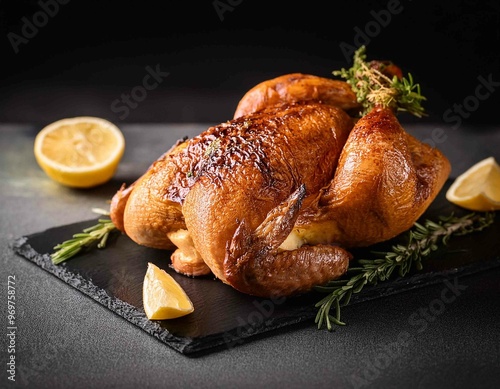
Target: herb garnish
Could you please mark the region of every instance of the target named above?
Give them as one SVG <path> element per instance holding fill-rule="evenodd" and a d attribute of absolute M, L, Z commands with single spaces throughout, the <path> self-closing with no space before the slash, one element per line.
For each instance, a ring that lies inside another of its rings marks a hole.
<path fill-rule="evenodd" d="M 382 72 L 387 65 L 383 62 L 378 61 L 366 62 L 366 46 L 361 46 L 354 54 L 352 67 L 348 69 L 343 68 L 332 72 L 335 75 L 344 78 L 356 94 L 358 102 L 362 104 L 363 110 L 360 114 L 362 116 L 370 111 L 373 107 L 378 106 L 391 108 L 396 112 L 405 111 L 417 117 L 421 117 L 425 115 L 425 111 L 421 104 L 426 98 L 421 95 L 420 85 L 414 83 L 412 75 L 408 74 L 407 78 L 403 77 L 400 79 L 395 75 L 391 78 Z"/>
<path fill-rule="evenodd" d="M 83 249 L 95 245 L 99 248 L 105 248 L 110 233 L 118 229 L 116 227 L 110 219 L 99 219 L 98 224 L 85 229 L 80 233 L 74 234 L 72 239 L 67 240 L 59 244 L 54 247 L 55 252 L 51 254 L 52 264 L 59 264 L 73 257 Z"/>
<path fill-rule="evenodd" d="M 367 285 L 375 285 L 379 282 L 388 280 L 396 269 L 400 277 L 406 276 L 414 266 L 418 270 L 423 269 L 422 260 L 438 248 L 439 244 L 446 245 L 451 237 L 463 235 L 482 230 L 493 223 L 495 215 L 494 211 L 482 214 L 472 213 L 462 217 L 455 217 L 453 214 L 447 217 L 441 217 L 438 222 L 427 220 L 422 224 L 415 222 L 413 228 L 407 231 L 404 236 L 408 242 L 404 245 L 398 244 L 392 246 L 392 251 L 372 253 L 380 257 L 376 259 L 363 259 L 353 260 L 354 266 L 350 267 L 345 276 L 340 279 L 331 281 L 324 285 L 315 287 L 316 291 L 329 294 L 314 305 L 319 309 L 316 316 L 315 322 L 320 330 L 325 325 L 330 332 L 334 325 L 346 325 L 341 320 L 340 313 L 341 307 L 348 304 L 352 295 L 360 292 Z M 332 307 L 335 311 L 334 315 L 330 314 Z"/>

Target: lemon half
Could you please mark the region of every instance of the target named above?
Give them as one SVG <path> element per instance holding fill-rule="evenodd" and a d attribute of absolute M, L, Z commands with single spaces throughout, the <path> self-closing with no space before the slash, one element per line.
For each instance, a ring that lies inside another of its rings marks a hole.
<path fill-rule="evenodd" d="M 456 178 L 446 193 L 446 199 L 454 204 L 473 211 L 489 211 L 500 210 L 500 167 L 493 157 L 489 157 L 475 164 Z"/>
<path fill-rule="evenodd" d="M 194 311 L 194 307 L 190 299 L 181 286 L 176 282 L 174 278 L 165 271 L 152 263 L 148 263 L 148 267 L 146 273 L 143 284 L 143 306 L 147 317 L 151 320 L 161 320 L 178 318 L 189 314 Z"/>
<path fill-rule="evenodd" d="M 52 123 L 43 128 L 36 136 L 34 144 L 34 154 L 37 162 L 44 172 L 51 178 L 62 185 L 79 188 L 90 188 L 104 183 L 110 180 L 114 174 L 123 155 L 125 148 L 125 140 L 123 134 L 117 126 L 103 118 L 83 116 L 62 119 Z"/>

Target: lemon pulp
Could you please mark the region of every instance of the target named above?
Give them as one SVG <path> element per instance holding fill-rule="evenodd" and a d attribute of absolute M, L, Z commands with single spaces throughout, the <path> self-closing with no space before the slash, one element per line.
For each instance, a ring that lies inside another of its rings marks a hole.
<path fill-rule="evenodd" d="M 446 193 L 447 200 L 464 208 L 475 211 L 487 211 L 500 210 L 500 167 L 493 157 L 489 157 L 473 165 L 458 177 L 452 184 Z"/>
<path fill-rule="evenodd" d="M 72 187 L 88 188 L 105 183 L 112 178 L 123 155 L 125 147 L 125 141 L 123 135 L 116 125 L 104 119 L 95 117 L 77 117 L 62 119 L 50 124 L 42 129 L 35 138 L 34 151 L 35 157 L 39 165 L 49 177 L 61 184 Z"/>
<path fill-rule="evenodd" d="M 194 307 L 190 299 L 181 286 L 175 280 L 172 276 L 152 263 L 148 263 L 148 266 L 144 280 L 143 287 L 143 304 L 146 315 L 150 320 L 161 320 L 172 319 L 184 316 L 193 312 Z"/>

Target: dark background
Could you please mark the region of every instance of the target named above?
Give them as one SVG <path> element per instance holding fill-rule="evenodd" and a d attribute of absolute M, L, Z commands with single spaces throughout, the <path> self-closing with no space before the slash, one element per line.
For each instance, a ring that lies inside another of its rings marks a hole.
<path fill-rule="evenodd" d="M 427 3 L 405 0 L 354 2 L 330 2 L 308 1 L 295 5 L 290 2 L 274 3 L 261 1 L 229 0 L 195 2 L 167 1 L 107 2 L 72 0 L 61 6 L 44 20 L 41 3 L 53 4 L 56 0 L 36 1 L 2 1 L 0 8 L 1 39 L 0 122 L 26 122 L 43 124 L 65 117 L 87 115 L 104 117 L 115 122 L 191 122 L 218 123 L 231 118 L 238 101 L 249 88 L 266 79 L 290 72 L 300 72 L 333 78 L 332 71 L 351 64 L 341 46 L 367 44 L 368 59 L 390 59 L 412 74 L 427 98 L 425 105 L 429 116 L 421 120 L 443 121 L 443 113 L 476 94 L 480 76 L 499 82 L 500 7 L 497 1 L 436 1 Z M 170 74 L 127 114 L 112 109 L 112 102 L 141 84 L 148 66 Z M 497 123 L 500 92 L 495 90 L 460 118 L 469 123 L 486 124 Z M 9 40 L 15 34 L 21 36 L 25 24 L 36 20 L 42 25 L 32 37 L 17 46 L 18 54 Z M 376 19 L 375 14 L 385 16 L 384 27 Z M 400 12 L 387 14 L 393 3 Z M 402 120 L 413 120 L 403 115 Z"/>
<path fill-rule="evenodd" d="M 371 367 L 378 355 L 409 327 L 409 318 L 442 297 L 443 283 L 345 308 L 343 315 L 348 325 L 334 333 L 317 330 L 314 324 L 280 329 L 269 336 L 231 349 L 197 358 L 185 358 L 88 297 L 21 258 L 17 258 L 9 246 L 17 237 L 95 217 L 90 208 L 104 205 L 123 181 L 132 182 L 186 130 L 195 131 L 204 125 L 163 123 L 193 122 L 216 123 L 230 119 L 240 97 L 256 83 L 281 74 L 298 71 L 325 76 L 348 63 L 341 50 L 340 43 L 353 44 L 357 32 L 373 21 L 373 13 L 387 9 L 387 2 L 306 1 L 300 7 L 286 1 L 274 11 L 269 2 L 242 0 L 220 18 L 212 0 L 202 2 L 160 1 L 115 2 L 70 0 L 15 54 L 7 34 L 21 32 L 25 17 L 28 22 L 41 7 L 36 1 L 0 1 L 0 179 L 1 216 L 0 221 L 0 282 L 7 283 L 7 273 L 17 276 L 19 325 L 19 367 L 28 371 L 29 388 L 154 388 L 158 387 L 203 388 L 265 387 L 459 389 L 499 387 L 499 268 L 458 279 L 468 289 L 439 315 L 409 348 L 396 355 L 387 368 L 380 371 Z M 423 140 L 437 127 L 427 125 L 425 121 L 444 122 L 443 114 L 454 105 L 473 99 L 481 75 L 499 82 L 499 1 L 400 1 L 403 8 L 368 44 L 368 57 L 392 59 L 421 84 L 429 115 L 422 125 L 407 126 Z M 122 124 L 129 145 L 116 177 L 105 186 L 88 191 L 74 191 L 51 182 L 37 166 L 32 150 L 36 129 L 55 120 L 76 115 L 96 115 Z M 499 90 L 493 91 L 464 121 L 468 124 L 448 133 L 439 146 L 452 162 L 454 177 L 476 162 L 493 155 L 499 159 Z M 111 103 L 142 83 L 147 65 L 171 73 L 123 120 L 111 108 Z M 369 384 L 353 385 L 352 376 L 371 374 Z M 19 374 L 17 387 L 23 387 L 25 375 Z M 161 123 L 142 127 L 134 122 Z M 480 257 L 484 246 L 471 251 Z"/>

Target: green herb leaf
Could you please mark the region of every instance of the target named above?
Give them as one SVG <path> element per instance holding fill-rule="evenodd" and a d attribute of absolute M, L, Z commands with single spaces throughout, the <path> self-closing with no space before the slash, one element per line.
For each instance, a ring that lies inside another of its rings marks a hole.
<path fill-rule="evenodd" d="M 340 321 L 340 306 L 347 305 L 352 295 L 361 292 L 366 285 L 375 285 L 379 282 L 389 280 L 393 272 L 397 268 L 400 277 L 405 277 L 411 270 L 413 266 L 419 271 L 423 268 L 422 260 L 432 252 L 437 249 L 439 244 L 446 245 L 450 237 L 463 235 L 483 230 L 492 224 L 495 216 L 495 212 L 489 212 L 482 214 L 473 213 L 460 217 L 456 217 L 452 214 L 447 217 L 441 217 L 439 221 L 426 220 L 423 224 L 415 223 L 413 229 L 408 231 L 404 237 L 407 241 L 406 245 L 397 244 L 392 246 L 392 251 L 384 252 L 371 252 L 381 257 L 376 259 L 359 259 L 353 261 L 353 266 L 344 277 L 314 288 L 319 293 L 329 293 L 314 305 L 319 309 L 315 321 L 319 330 L 325 325 L 330 332 L 333 328 L 332 324 L 342 325 L 346 324 Z M 335 316 L 329 314 L 332 304 L 335 308 Z M 344 304 L 340 304 L 344 300 Z"/>
<path fill-rule="evenodd" d="M 425 111 L 421 103 L 427 99 L 421 95 L 420 85 L 415 83 L 411 74 L 400 79 L 396 76 L 390 77 L 383 73 L 384 64 L 378 61 L 366 62 L 366 46 L 361 46 L 354 54 L 352 67 L 348 69 L 343 68 L 332 72 L 335 75 L 344 78 L 356 94 L 358 101 L 363 107 L 363 111 L 359 113 L 361 116 L 367 113 L 376 106 L 392 108 L 395 112 L 407 112 L 417 117 L 425 116 Z M 372 66 L 375 62 L 378 66 Z"/>
<path fill-rule="evenodd" d="M 95 245 L 99 248 L 103 248 L 106 246 L 107 240 L 111 232 L 118 230 L 110 219 L 99 219 L 98 224 L 84 229 L 83 232 L 74 234 L 72 239 L 67 240 L 59 244 L 54 247 L 55 252 L 51 254 L 51 259 L 54 264 L 59 264 L 77 255 L 82 249 L 92 247 L 90 246 Z"/>

